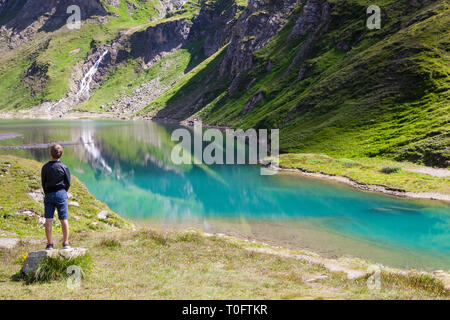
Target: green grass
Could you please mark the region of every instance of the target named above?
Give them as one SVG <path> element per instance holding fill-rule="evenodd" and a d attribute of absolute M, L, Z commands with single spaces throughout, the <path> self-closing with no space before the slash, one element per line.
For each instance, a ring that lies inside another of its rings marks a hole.
<path fill-rule="evenodd" d="M 450 194 L 450 177 L 438 177 L 416 172 L 408 171 L 420 168 L 420 166 L 407 162 L 398 162 L 386 159 L 372 158 L 357 158 L 349 159 L 333 157 L 327 155 L 311 154 L 282 154 L 280 157 L 280 167 L 287 168 L 295 168 L 312 172 L 318 172 L 331 175 L 344 176 L 360 183 L 371 185 L 382 185 L 393 189 L 417 192 L 438 192 L 444 194 Z"/>
<path fill-rule="evenodd" d="M 293 258 L 280 249 L 271 248 L 266 245 L 248 243 L 239 239 L 215 236 L 207 237 L 197 231 L 184 232 L 165 230 L 156 230 L 143 225 L 136 231 L 98 232 L 75 236 L 74 243 L 79 246 L 88 248 L 93 261 L 92 270 L 87 278 L 82 279 L 80 288 L 76 290 L 68 289 L 64 278 L 42 283 L 36 282 L 25 285 L 21 282 L 11 281 L 11 276 L 21 268 L 17 261 L 23 250 L 33 250 L 34 246 L 21 244 L 13 250 L 1 249 L 0 281 L 2 281 L 1 299 L 99 299 L 314 299 L 449 299 L 449 293 L 443 287 L 441 282 L 428 274 L 422 275 L 412 272 L 402 276 L 383 270 L 380 290 L 369 290 L 366 284 L 367 277 L 350 280 L 341 272 L 332 272 L 320 265 Z M 328 276 L 319 280 L 307 281 L 321 275 Z M 97 245 L 100 243 L 115 243 L 113 249 L 108 245 Z M 290 254 L 298 254 L 303 252 L 295 251 Z M 51 270 L 60 270 L 59 265 Z"/>
<path fill-rule="evenodd" d="M 387 174 L 390 174 L 399 172 L 401 169 L 401 167 L 387 166 L 380 168 L 380 172 Z"/>
<path fill-rule="evenodd" d="M 332 18 L 328 31 L 314 43 L 311 54 L 298 65 L 291 66 L 294 56 L 304 39 L 288 39 L 295 20 L 302 11 L 300 6 L 294 13 L 289 23 L 270 43 L 255 53 L 256 65 L 250 70 L 246 82 L 255 79 L 253 87 L 229 97 L 217 100 L 214 106 L 206 104 L 200 114 L 205 122 L 212 125 L 227 125 L 237 128 L 280 128 L 280 146 L 282 152 L 325 153 L 339 157 L 388 157 L 399 160 L 407 160 L 435 166 L 445 166 L 450 157 L 449 143 L 450 139 L 450 84 L 449 35 L 446 31 L 450 23 L 449 5 L 443 1 L 428 1 L 424 9 L 410 9 L 407 4 L 394 1 L 384 1 L 381 6 L 383 10 L 383 28 L 378 31 L 369 31 L 364 27 L 366 1 L 333 1 Z M 252 97 L 262 92 L 265 98 L 250 112 L 243 114 L 242 109 Z M 336 48 L 338 41 L 346 41 L 351 51 L 345 52 Z M 302 65 L 306 66 L 306 77 L 300 81 L 296 78 Z M 269 60 L 274 65 L 271 71 L 265 70 Z M 166 107 L 171 108 L 170 101 Z"/>
<path fill-rule="evenodd" d="M 15 236 L 26 237 L 42 236 L 43 232 L 43 227 L 39 222 L 38 217 L 44 217 L 44 207 L 42 202 L 35 201 L 28 193 L 33 192 L 41 187 L 40 177 L 41 163 L 12 156 L 0 155 L 0 234 L 14 234 Z M 72 195 L 68 202 L 77 202 L 79 206 L 69 205 L 69 222 L 71 231 L 75 233 L 81 233 L 94 230 L 112 230 L 129 227 L 129 223 L 114 213 L 103 203 L 97 200 L 90 194 L 85 186 L 73 175 L 73 179 L 72 185 L 69 191 Z M 108 210 L 108 216 L 106 220 L 97 219 L 97 214 L 103 210 Z M 16 214 L 24 209 L 35 213 L 32 217 Z M 55 232 L 61 232 L 61 227 L 59 223 L 54 224 Z"/>
<path fill-rule="evenodd" d="M 0 109 L 23 109 L 37 105 L 45 100 L 56 101 L 69 91 L 69 80 L 73 67 L 79 62 L 84 60 L 91 49 L 91 44 L 109 43 L 121 32 L 150 22 L 158 16 L 159 1 L 154 0 L 148 1 L 132 0 L 128 1 L 136 4 L 138 8 L 132 15 L 129 11 L 125 0 L 121 0 L 120 9 L 104 5 L 108 12 L 117 16 L 108 16 L 108 23 L 103 25 L 91 20 L 84 22 L 81 29 L 70 31 L 64 27 L 52 33 L 38 33 L 35 38 L 11 52 L 7 53 L 0 58 L 0 77 L 2 84 L 0 88 L 0 94 L 3 98 L 0 104 Z M 31 92 L 23 87 L 22 80 L 27 69 L 35 61 L 40 65 L 48 65 L 48 82 L 43 91 L 34 96 Z M 80 49 L 78 53 L 73 55 L 68 53 L 75 49 Z"/>
<path fill-rule="evenodd" d="M 93 263 L 91 256 L 87 254 L 73 258 L 57 257 L 48 257 L 43 259 L 35 271 L 28 274 L 25 274 L 21 271 L 11 277 L 13 281 L 24 281 L 28 285 L 36 282 L 41 283 L 70 278 L 70 275 L 67 271 L 70 266 L 78 266 L 81 270 L 81 279 L 85 279 L 92 269 Z"/>

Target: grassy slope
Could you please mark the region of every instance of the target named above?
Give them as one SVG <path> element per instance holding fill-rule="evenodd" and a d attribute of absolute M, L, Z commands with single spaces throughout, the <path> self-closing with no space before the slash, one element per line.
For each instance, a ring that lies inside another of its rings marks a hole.
<path fill-rule="evenodd" d="M 146 107 L 139 112 L 138 115 L 148 115 L 155 116 L 159 112 L 164 111 L 164 115 L 170 116 L 171 112 L 173 114 L 186 105 L 186 101 L 195 101 L 204 95 L 209 95 L 210 99 L 220 93 L 221 90 L 226 82 L 223 82 L 215 76 L 216 74 L 217 68 L 226 47 L 224 47 L 186 74 L 169 89 L 155 99 Z"/>
<path fill-rule="evenodd" d="M 204 65 L 213 60 L 211 59 L 206 60 L 203 50 L 203 40 L 199 39 L 197 42 L 188 44 L 174 53 L 167 56 L 150 68 L 138 71 L 139 61 L 130 58 L 125 65 L 120 67 L 108 76 L 104 84 L 93 93 L 89 101 L 79 106 L 79 110 L 94 111 L 101 111 L 99 107 L 112 102 L 123 95 L 131 93 L 135 87 L 148 82 L 156 78 L 159 78 L 163 86 L 169 89 L 156 99 L 150 103 L 146 110 L 139 113 L 141 115 L 155 115 L 151 110 L 158 111 L 163 107 L 167 105 L 167 100 L 177 93 L 176 97 L 183 95 L 190 101 L 195 97 L 197 92 L 192 93 L 192 88 L 187 88 L 187 90 L 177 92 L 192 74 L 197 74 L 202 68 L 194 68 L 200 64 Z M 247 5 L 247 1 L 241 0 L 202 0 L 201 2 L 193 1 L 187 2 L 182 9 L 171 12 L 168 17 L 143 26 L 143 28 L 152 25 L 161 24 L 174 19 L 182 19 L 191 20 L 201 9 L 219 12 L 223 14 L 235 4 L 242 9 Z M 214 91 L 211 85 L 212 81 L 208 78 L 202 82 L 202 87 L 208 87 L 210 91 Z M 199 76 L 205 78 L 205 72 Z M 177 84 L 171 87 L 170 86 L 179 81 Z M 208 71 L 212 68 L 208 66 Z M 237 14 L 241 13 L 238 9 Z M 212 56 L 216 57 L 217 53 Z"/>
<path fill-rule="evenodd" d="M 370 185 L 382 185 L 394 189 L 415 192 L 436 192 L 444 194 L 450 194 L 450 177 L 437 177 L 421 173 L 409 171 L 411 169 L 416 169 L 420 166 L 405 162 L 399 162 L 376 158 L 356 158 L 352 159 L 336 158 L 325 155 L 311 154 L 282 154 L 280 157 L 280 166 L 286 168 L 295 168 L 312 172 L 319 172 L 331 175 L 344 176 L 358 182 Z M 380 171 L 384 168 L 399 168 L 399 172 L 387 173 Z"/>
<path fill-rule="evenodd" d="M 450 159 L 449 145 L 450 95 L 449 43 L 450 9 L 446 1 L 434 1 L 422 10 L 415 9 L 402 2 L 386 0 L 382 2 L 383 25 L 381 30 L 370 31 L 365 28 L 365 9 L 370 1 L 356 0 L 346 1 L 334 0 L 332 14 L 333 18 L 328 32 L 315 42 L 312 53 L 305 62 L 307 66 L 307 78 L 297 81 L 300 64 L 287 71 L 303 39 L 288 39 L 295 20 L 302 10 L 299 6 L 288 24 L 273 41 L 255 53 L 257 64 L 250 72 L 250 77 L 256 78 L 255 84 L 245 92 L 239 92 L 229 99 L 225 98 L 226 91 L 216 92 L 216 82 L 220 82 L 226 86 L 228 79 L 221 79 L 211 84 L 216 94 L 204 103 L 205 107 L 200 114 L 206 123 L 246 128 L 253 127 L 281 128 L 281 148 L 283 152 L 313 152 L 345 157 L 370 157 L 377 156 L 416 161 L 431 165 L 443 165 L 446 159 Z M 176 110 L 181 105 L 184 96 L 178 95 L 170 98 L 166 95 L 158 100 L 164 101 L 165 110 Z M 180 83 L 179 91 L 193 87 L 203 87 L 205 82 L 199 74 L 191 74 L 188 82 Z M 264 98 L 250 113 L 241 114 L 245 105 L 252 97 L 262 91 Z M 342 40 L 346 41 L 351 48 L 348 52 L 336 49 L 336 44 Z M 270 72 L 265 68 L 270 59 L 274 66 Z M 147 109 L 153 113 L 156 102 Z M 218 71 L 212 67 L 210 73 Z"/>
<path fill-rule="evenodd" d="M 44 233 L 43 228 L 38 221 L 37 215 L 44 216 L 44 208 L 43 203 L 35 201 L 28 193 L 32 192 L 41 187 L 40 180 L 40 171 L 42 164 L 32 160 L 28 160 L 12 156 L 0 155 L 0 235 L 4 236 L 13 233 L 22 237 L 43 237 Z M 69 201 L 77 201 L 80 207 L 69 205 L 69 221 L 72 232 L 76 233 L 91 230 L 115 230 L 119 228 L 127 227 L 130 224 L 114 213 L 103 203 L 97 200 L 90 194 L 85 186 L 74 176 L 70 192 L 73 196 Z M 16 214 L 20 210 L 29 210 L 37 214 L 33 217 L 27 217 Z M 107 210 L 109 213 L 106 220 L 101 220 L 97 218 L 97 214 L 103 210 Z M 60 233 L 60 227 L 58 222 L 56 225 L 56 231 Z M 79 217 L 79 222 L 74 219 L 75 216 Z M 97 222 L 97 225 L 93 225 L 92 222 Z"/>
<path fill-rule="evenodd" d="M 104 4 L 107 11 L 117 16 L 108 16 L 108 23 L 103 25 L 92 20 L 84 22 L 81 29 L 70 31 L 64 27 L 52 33 L 38 33 L 35 39 L 0 57 L 0 77 L 1 81 L 0 94 L 3 98 L 0 104 L 0 109 L 12 110 L 28 108 L 37 105 L 45 100 L 55 101 L 61 98 L 69 89 L 68 81 L 73 67 L 79 62 L 84 60 L 91 48 L 91 43 L 106 43 L 116 38 L 119 32 L 145 24 L 158 17 L 159 1 L 153 0 L 149 1 L 131 0 L 139 8 L 133 13 L 129 11 L 125 0 L 121 0 L 121 8 L 115 8 Z M 26 71 L 35 60 L 38 65 L 47 67 L 48 83 L 42 91 L 34 93 L 23 85 L 23 79 Z M 71 50 L 80 49 L 78 53 L 70 55 Z"/>
<path fill-rule="evenodd" d="M 77 245 L 88 248 L 94 262 L 94 268 L 87 278 L 83 280 L 79 290 L 69 290 L 64 280 L 41 284 L 24 285 L 20 282 L 11 281 L 11 276 L 19 270 L 23 253 L 35 249 L 35 245 L 22 244 L 14 250 L 1 250 L 0 281 L 2 281 L 1 299 L 85 299 L 267 299 L 448 299 L 448 294 L 439 282 L 430 276 L 414 274 L 403 276 L 382 272 L 381 290 L 368 290 L 366 283 L 367 276 L 349 281 L 342 272 L 331 272 L 320 265 L 313 264 L 282 255 L 285 251 L 236 239 L 219 237 L 206 237 L 197 232 L 179 232 L 157 231 L 142 226 L 138 231 L 100 232 L 83 235 L 75 235 L 74 241 Z M 325 274 L 326 278 L 310 282 L 306 281 Z M 270 249 L 269 253 L 256 251 Z"/>
<path fill-rule="evenodd" d="M 123 96 L 132 93 L 135 87 L 158 78 L 162 88 L 166 88 L 183 76 L 187 69 L 195 66 L 204 59 L 202 50 L 201 42 L 189 44 L 164 58 L 150 68 L 138 71 L 138 61 L 131 59 L 123 66 L 109 74 L 102 86 L 95 90 L 88 101 L 77 107 L 78 110 L 87 111 L 101 111 L 100 106 L 109 104 Z"/>
<path fill-rule="evenodd" d="M 61 98 L 69 89 L 68 80 L 72 69 L 78 62 L 83 61 L 87 54 L 91 49 L 91 44 L 109 43 L 122 31 L 136 32 L 145 28 L 176 19 L 192 19 L 202 8 L 212 10 L 228 9 L 234 2 L 241 7 L 247 4 L 242 0 L 232 2 L 221 0 L 214 0 L 190 1 L 184 5 L 182 9 L 170 12 L 168 18 L 158 19 L 159 14 L 157 10 L 160 5 L 157 0 L 147 1 L 133 0 L 137 7 L 134 13 L 130 13 L 124 0 L 118 9 L 105 5 L 106 9 L 116 17 L 108 16 L 109 22 L 103 26 L 93 22 L 84 23 L 82 29 L 68 32 L 64 27 L 51 34 L 39 33 L 35 39 L 13 51 L 8 53 L 6 57 L 0 58 L 0 78 L 2 82 L 0 89 L 0 95 L 5 98 L 0 103 L 0 109 L 12 110 L 29 108 L 37 105 L 46 100 L 55 101 Z M 135 87 L 159 77 L 163 87 L 168 87 L 186 73 L 205 59 L 202 48 L 202 40 L 195 43 L 190 43 L 180 50 L 166 57 L 150 68 L 138 71 L 140 62 L 131 58 L 117 67 L 114 71 L 109 74 L 100 88 L 95 88 L 90 100 L 81 104 L 77 109 L 83 111 L 102 111 L 99 106 L 108 104 L 121 97 L 132 92 Z M 46 82 L 42 89 L 34 92 L 24 85 L 24 74 L 34 60 L 38 66 L 48 69 Z M 81 49 L 77 54 L 68 54 L 75 49 Z"/>

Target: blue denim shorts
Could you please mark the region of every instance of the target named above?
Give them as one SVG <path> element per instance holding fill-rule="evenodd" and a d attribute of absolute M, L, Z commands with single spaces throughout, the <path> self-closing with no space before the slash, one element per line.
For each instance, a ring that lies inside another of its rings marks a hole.
<path fill-rule="evenodd" d="M 50 219 L 54 218 L 55 207 L 58 212 L 58 216 L 59 220 L 68 220 L 68 198 L 66 190 L 62 189 L 55 192 L 50 193 L 46 194 L 44 199 L 45 213 L 45 218 Z"/>

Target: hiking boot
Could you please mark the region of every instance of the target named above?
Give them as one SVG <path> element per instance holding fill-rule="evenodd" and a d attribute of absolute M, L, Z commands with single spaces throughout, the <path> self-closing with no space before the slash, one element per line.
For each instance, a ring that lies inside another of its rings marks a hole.
<path fill-rule="evenodd" d="M 47 244 L 45 251 L 46 250 L 52 250 L 54 247 L 54 245 L 52 244 Z"/>
<path fill-rule="evenodd" d="M 65 249 L 70 249 L 71 248 L 69 244 L 69 242 L 63 242 L 62 246 L 64 250 Z"/>

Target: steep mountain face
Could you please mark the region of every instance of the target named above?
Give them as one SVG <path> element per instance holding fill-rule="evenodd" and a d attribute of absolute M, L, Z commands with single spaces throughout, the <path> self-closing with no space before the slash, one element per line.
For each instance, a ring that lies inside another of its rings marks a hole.
<path fill-rule="evenodd" d="M 267 2 L 263 0 L 250 0 L 246 9 L 238 21 L 236 28 L 234 28 L 232 40 L 226 51 L 224 58 L 220 65 L 220 75 L 234 77 L 230 87 L 229 94 L 233 94 L 240 88 L 244 88 L 248 83 L 245 75 L 254 65 L 254 52 L 264 47 L 281 29 L 288 21 L 288 18 L 293 10 L 297 0 L 291 0 Z"/>
<path fill-rule="evenodd" d="M 248 128 L 281 128 L 281 151 L 294 152 L 316 152 L 349 156 L 384 156 L 447 167 L 450 160 L 450 139 L 449 128 L 450 106 L 449 93 L 450 69 L 449 50 L 450 10 L 446 1 L 393 1 L 385 4 L 382 11 L 383 27 L 379 30 L 369 30 L 365 24 L 367 18 L 366 11 L 369 1 L 332 1 L 308 0 L 296 2 L 291 8 L 288 2 L 284 4 L 285 12 L 271 6 L 272 2 L 250 2 L 234 27 L 232 40 L 222 56 L 208 65 L 208 72 L 193 78 L 180 87 L 155 101 L 144 112 L 154 113 L 158 117 L 175 117 L 181 120 L 200 118 L 209 124 Z M 210 79 L 208 75 L 218 72 L 221 76 L 220 80 Z M 189 108 L 186 101 L 192 101 Z"/>
<path fill-rule="evenodd" d="M 0 34 L 3 39 L 0 51 L 6 54 L 0 58 L 0 94 L 4 97 L 0 107 L 9 110 L 31 108 L 36 112 L 51 112 L 61 115 L 72 110 L 110 112 L 118 115 L 189 121 L 201 118 L 205 123 L 244 128 L 281 128 L 281 151 L 318 152 L 349 157 L 360 156 L 379 156 L 422 162 L 429 165 L 448 166 L 450 161 L 450 66 L 450 4 L 444 0 L 386 0 L 381 3 L 381 30 L 371 30 L 366 27 L 367 7 L 374 1 L 358 0 L 228 0 L 169 0 L 155 1 L 133 0 L 76 1 L 82 8 L 83 28 L 71 33 L 64 26 L 69 0 L 52 0 L 40 5 L 34 0 L 0 0 Z M 88 83 L 86 90 L 80 96 L 80 89 Z"/>
<path fill-rule="evenodd" d="M 64 26 L 68 18 L 67 9 L 71 5 L 75 4 L 79 6 L 82 20 L 85 20 L 92 16 L 105 16 L 107 12 L 102 5 L 100 0 L 80 0 L 75 3 L 71 0 L 48 0 L 44 1 L 36 0 L 2 0 L 0 3 L 0 21 L 2 26 L 0 32 L 1 39 L 5 41 L 3 44 L 8 46 L 9 49 L 13 49 L 22 44 L 33 39 L 38 32 L 42 31 L 47 32 L 56 30 Z"/>

